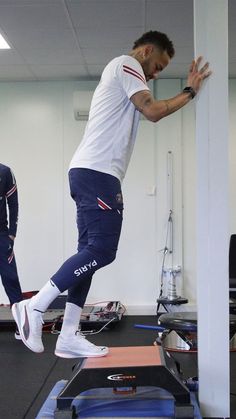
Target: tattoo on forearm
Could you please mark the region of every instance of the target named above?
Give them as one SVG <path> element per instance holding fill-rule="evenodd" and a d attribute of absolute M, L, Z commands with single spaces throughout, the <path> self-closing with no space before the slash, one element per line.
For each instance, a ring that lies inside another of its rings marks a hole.
<path fill-rule="evenodd" d="M 169 113 L 170 111 L 169 103 L 168 100 L 163 101 L 165 102 L 166 108 L 166 112 Z"/>

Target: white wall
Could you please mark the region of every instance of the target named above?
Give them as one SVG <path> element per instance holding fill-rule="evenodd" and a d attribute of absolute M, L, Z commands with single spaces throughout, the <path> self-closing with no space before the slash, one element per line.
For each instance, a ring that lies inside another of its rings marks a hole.
<path fill-rule="evenodd" d="M 69 82 L 51 82 L 29 83 L 0 83 L 0 161 L 12 167 L 16 175 L 19 192 L 20 209 L 18 234 L 15 247 L 20 279 L 24 291 L 40 288 L 60 266 L 63 261 L 75 251 L 77 238 L 74 204 L 69 195 L 67 176 L 68 164 L 82 136 L 85 125 L 85 121 L 75 121 L 73 113 L 73 92 L 80 90 L 92 90 L 97 83 Z M 155 314 L 157 298 L 159 294 L 159 287 L 162 253 L 158 251 L 164 248 L 168 215 L 167 186 L 167 153 L 172 150 L 173 158 L 174 186 L 173 216 L 174 222 L 174 246 L 173 265 L 183 265 L 183 293 L 194 305 L 196 296 L 195 275 L 195 155 L 194 132 L 194 105 L 190 104 L 181 111 L 155 124 L 141 120 L 136 146 L 123 186 L 125 205 L 124 222 L 117 259 L 114 263 L 96 273 L 89 295 L 88 302 L 118 299 L 128 307 L 128 313 Z M 231 198 L 232 232 L 236 232 L 236 218 L 234 214 L 236 203 L 233 180 L 235 173 L 234 157 L 236 153 L 234 142 L 235 132 L 236 81 L 231 81 L 230 86 L 231 97 L 230 101 L 231 115 L 230 123 L 231 141 Z M 174 95 L 181 90 L 181 80 L 159 80 L 155 86 L 155 94 L 160 98 Z M 0 285 L 0 302 L 8 302 L 4 292 Z M 157 193 L 151 194 L 155 185 Z M 167 257 L 167 266 L 172 262 Z"/>

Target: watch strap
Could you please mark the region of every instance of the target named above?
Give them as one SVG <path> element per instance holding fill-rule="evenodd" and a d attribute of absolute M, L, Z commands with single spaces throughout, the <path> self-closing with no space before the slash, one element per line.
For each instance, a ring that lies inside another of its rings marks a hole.
<path fill-rule="evenodd" d="M 182 92 L 184 93 L 188 93 L 190 94 L 192 99 L 196 96 L 196 92 L 195 91 L 191 86 L 188 86 L 184 88 Z"/>

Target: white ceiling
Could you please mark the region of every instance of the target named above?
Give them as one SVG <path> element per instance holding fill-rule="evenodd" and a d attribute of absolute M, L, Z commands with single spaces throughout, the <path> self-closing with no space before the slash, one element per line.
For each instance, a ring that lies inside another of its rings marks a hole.
<path fill-rule="evenodd" d="M 99 78 L 104 67 L 109 60 L 118 55 L 129 52 L 132 48 L 133 42 L 148 30 L 158 30 L 167 34 L 174 43 L 176 54 L 170 65 L 163 73 L 162 77 L 184 77 L 193 56 L 193 0 L 0 0 L 0 31 L 10 44 L 13 49 L 0 51 L 0 81 L 69 80 L 89 80 Z M 231 77 L 236 77 L 236 0 L 229 0 L 229 68 Z"/>

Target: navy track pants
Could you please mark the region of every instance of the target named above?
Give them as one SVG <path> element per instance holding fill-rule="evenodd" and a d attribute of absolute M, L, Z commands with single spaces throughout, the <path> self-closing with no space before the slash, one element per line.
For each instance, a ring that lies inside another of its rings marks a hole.
<path fill-rule="evenodd" d="M 3 286 L 8 297 L 11 305 L 22 300 L 22 293 L 17 271 L 17 268 L 13 248 L 12 240 L 9 238 L 8 233 L 0 233 L 0 274 Z"/>
<path fill-rule="evenodd" d="M 70 169 L 69 176 L 71 195 L 76 204 L 77 212 L 78 242 L 78 252 L 66 261 L 52 278 L 53 281 L 62 293 L 68 289 L 68 302 L 73 303 L 83 308 L 88 293 L 90 288 L 92 277 L 95 271 L 111 263 L 115 259 L 121 230 L 123 215 L 123 201 L 120 182 L 117 178 L 108 174 L 88 169 L 78 168 Z"/>

